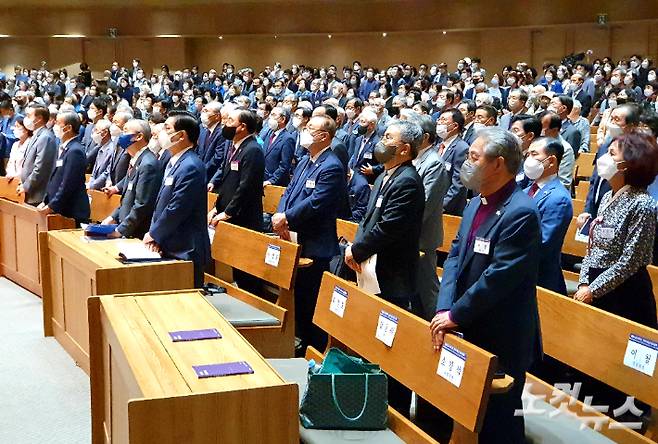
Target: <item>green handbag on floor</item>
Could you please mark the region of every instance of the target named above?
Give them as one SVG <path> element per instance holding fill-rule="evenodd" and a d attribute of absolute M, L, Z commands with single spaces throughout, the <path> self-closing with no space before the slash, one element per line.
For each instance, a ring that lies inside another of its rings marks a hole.
<path fill-rule="evenodd" d="M 322 366 L 318 369 L 310 369 L 306 391 L 303 397 L 300 409 L 300 421 L 305 428 L 318 429 L 366 430 L 386 430 L 387 419 L 388 395 L 387 375 L 383 373 L 378 365 L 367 363 L 358 358 L 352 357 L 335 348 L 331 348 L 325 358 Z"/>

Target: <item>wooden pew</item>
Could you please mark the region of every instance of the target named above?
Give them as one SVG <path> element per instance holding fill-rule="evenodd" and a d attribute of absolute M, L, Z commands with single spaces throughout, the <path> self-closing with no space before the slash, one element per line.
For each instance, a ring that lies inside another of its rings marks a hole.
<path fill-rule="evenodd" d="M 168 260 L 157 262 L 124 264 L 118 260 L 120 246 L 124 244 L 141 244 L 139 239 L 86 240 L 82 230 L 59 230 L 39 233 L 39 246 L 40 262 L 43 290 L 43 311 L 44 335 L 54 337 L 85 372 L 89 373 L 89 337 L 87 315 L 87 298 L 97 295 L 193 288 L 193 266 L 191 261 Z"/>
<path fill-rule="evenodd" d="M 656 266 L 651 265 L 647 267 L 652 283 L 654 295 L 655 300 L 656 298 L 657 305 L 658 307 L 658 267 Z"/>
<path fill-rule="evenodd" d="M 121 195 L 115 194 L 109 197 L 104 192 L 97 190 L 87 190 L 90 200 L 90 219 L 95 222 L 100 222 L 112 214 L 114 210 L 120 206 L 121 200 Z"/>
<path fill-rule="evenodd" d="M 564 363 L 617 389 L 649 404 L 654 407 L 658 406 L 658 375 L 649 376 L 624 364 L 624 357 L 631 333 L 654 342 L 658 342 L 658 331 L 591 306 L 538 287 L 537 296 L 544 353 Z M 602 418 L 603 427 L 599 432 L 618 443 L 647 443 L 652 441 L 627 428 L 621 428 L 619 423 L 589 409 L 586 413 L 582 412 L 583 404 L 579 403 L 571 410 L 584 416 Z M 553 388 L 536 377 L 529 375 L 528 386 L 532 394 L 544 396 Z M 584 393 L 581 395 L 594 395 L 591 393 Z M 610 406 L 614 409 L 620 406 Z"/>
<path fill-rule="evenodd" d="M 575 236 L 577 231 L 577 217 L 573 217 L 565 236 L 564 241 L 562 248 L 562 253 L 563 253 L 578 257 L 585 257 L 587 250 L 587 243 L 581 242 L 575 240 Z"/>
<path fill-rule="evenodd" d="M 285 187 L 278 186 L 274 185 L 267 185 L 263 191 L 263 211 L 266 213 L 270 213 L 272 214 L 276 212 L 279 202 L 281 198 L 285 191 Z"/>
<path fill-rule="evenodd" d="M 581 200 L 585 201 L 589 190 L 589 181 L 580 181 L 577 185 L 575 191 L 575 198 Z M 574 215 L 578 215 L 575 213 L 574 211 Z"/>
<path fill-rule="evenodd" d="M 225 267 L 235 268 L 261 279 L 277 288 L 279 294 L 275 305 L 258 296 L 238 289 L 232 284 L 233 280 L 224 272 L 216 272 L 217 276 L 206 274 L 205 280 L 225 288 L 230 296 L 259 309 L 279 320 L 279 326 L 248 326 L 238 327 L 238 331 L 248 339 L 260 353 L 267 357 L 276 358 L 293 357 L 295 332 L 294 321 L 294 287 L 296 272 L 301 262 L 299 245 L 221 221 L 217 226 L 211 250 L 213 259 Z M 270 245 L 280 249 L 278 266 L 274 267 L 265 263 L 265 256 Z"/>
<path fill-rule="evenodd" d="M 218 196 L 216 193 L 212 192 L 208 192 L 207 195 L 207 212 L 209 212 L 214 208 L 216 204 L 216 200 Z"/>
<path fill-rule="evenodd" d="M 436 250 L 445 253 L 449 253 L 453 241 L 457 236 L 461 222 L 461 217 L 443 214 L 443 228 L 444 232 L 443 237 L 443 244 Z"/>
<path fill-rule="evenodd" d="M 572 199 L 573 212 L 574 216 L 578 216 L 580 214 L 584 212 L 585 202 L 585 200 L 577 199 Z"/>
<path fill-rule="evenodd" d="M 287 444 L 299 442 L 299 430 L 293 418 L 297 418 L 298 390 L 296 384 L 286 383 L 255 349 L 196 291 L 189 290 L 184 292 L 161 292 L 94 297 L 89 299 L 91 382 L 92 443 L 160 444 L 261 443 Z M 253 374 L 211 378 L 198 378 L 192 366 L 245 360 L 253 370 Z M 168 332 L 214 328 L 222 335 L 221 339 L 180 342 L 173 342 Z"/>
<path fill-rule="evenodd" d="M 56 214 L 43 216 L 32 206 L 24 204 L 24 195 L 16 195 L 17 180 L 10 182 L 4 177 L 0 177 L 0 273 L 19 285 L 39 296 L 43 296 L 42 280 L 40 272 L 40 258 L 38 254 L 39 248 L 38 244 L 39 232 L 69 228 L 75 228 L 75 221 Z"/>
<path fill-rule="evenodd" d="M 354 241 L 358 228 L 358 224 L 354 222 L 348 221 L 341 219 L 337 219 L 337 235 L 340 239 L 341 236 L 351 243 Z"/>
<path fill-rule="evenodd" d="M 313 322 L 330 335 L 328 347 L 337 346 L 360 356 L 369 361 L 380 365 L 383 370 L 455 420 L 455 428 L 453 432 L 453 443 L 477 443 L 477 433 L 481 428 L 490 394 L 507 392 L 513 383 L 512 378 L 508 376 L 498 379 L 493 379 L 497 364 L 497 357 L 454 335 L 447 335 L 445 343 L 466 354 L 467 358 L 459 388 L 436 374 L 441 354 L 435 352 L 431 343 L 428 322 L 376 296 L 364 292 L 354 285 L 329 273 L 324 273 Z M 435 442 L 396 411 L 389 407 L 389 427 L 406 442 Z M 397 330 L 391 348 L 375 338 L 379 316 L 382 310 L 398 318 Z M 337 287 L 348 294 L 342 317 L 330 309 L 333 293 Z M 321 359 L 316 350 L 309 348 L 308 356 Z"/>
<path fill-rule="evenodd" d="M 592 175 L 594 168 L 594 160 L 596 155 L 593 153 L 581 153 L 576 160 L 575 164 L 577 168 L 575 177 L 578 179 L 588 179 Z"/>

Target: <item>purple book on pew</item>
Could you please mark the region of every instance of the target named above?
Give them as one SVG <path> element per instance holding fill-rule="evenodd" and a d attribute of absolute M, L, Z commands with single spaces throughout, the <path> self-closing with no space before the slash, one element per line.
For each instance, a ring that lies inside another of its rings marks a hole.
<path fill-rule="evenodd" d="M 222 336 L 217 329 L 203 329 L 199 330 L 193 330 L 179 331 L 169 332 L 170 338 L 171 336 L 173 342 L 194 341 L 199 340 L 214 339 L 218 339 L 222 338 Z"/>
<path fill-rule="evenodd" d="M 239 361 L 237 362 L 231 362 L 227 363 L 203 365 L 193 366 L 198 378 L 206 378 L 226 376 L 248 374 L 252 374 L 255 372 L 248 363 L 244 361 Z"/>

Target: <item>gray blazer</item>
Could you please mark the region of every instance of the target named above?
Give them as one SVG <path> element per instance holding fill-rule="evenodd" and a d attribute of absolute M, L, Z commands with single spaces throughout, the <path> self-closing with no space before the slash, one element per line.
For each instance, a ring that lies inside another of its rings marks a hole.
<path fill-rule="evenodd" d="M 420 235 L 419 246 L 419 250 L 434 250 L 442 244 L 443 240 L 443 227 L 442 223 L 443 207 L 443 201 L 451 182 L 448 174 L 446 174 L 445 167 L 440 158 L 436 147 L 432 146 L 413 161 L 413 163 L 423 183 L 423 187 L 425 192 L 425 207 L 423 215 L 423 221 Z"/>
<path fill-rule="evenodd" d="M 93 167 L 89 183 L 89 189 L 101 190 L 105 186 L 106 180 L 109 176 L 109 171 L 108 166 L 112 160 L 112 156 L 115 146 L 111 140 L 98 150 L 98 152 L 95 163 Z"/>
<path fill-rule="evenodd" d="M 26 150 L 24 163 L 21 172 L 21 181 L 25 194 L 25 202 L 29 204 L 35 205 L 43 202 L 50 177 L 54 168 L 58 152 L 57 142 L 52 131 L 45 127 L 41 127 L 37 132 L 36 136 L 33 136 Z"/>

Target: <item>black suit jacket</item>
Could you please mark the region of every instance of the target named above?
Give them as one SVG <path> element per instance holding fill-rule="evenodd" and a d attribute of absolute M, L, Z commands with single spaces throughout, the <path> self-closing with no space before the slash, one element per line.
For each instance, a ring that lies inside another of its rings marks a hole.
<path fill-rule="evenodd" d="M 47 186 L 44 202 L 56 213 L 72 218 L 79 222 L 88 220 L 90 215 L 90 207 L 85 185 L 85 177 L 86 157 L 84 149 L 80 143 L 74 139 L 69 142 L 64 152 L 59 155 Z"/>
<path fill-rule="evenodd" d="M 334 137 L 331 144 L 331 148 L 334 153 L 338 157 L 342 164 L 345 170 L 347 171 L 348 161 L 349 163 L 349 156 L 347 146 L 338 138 Z"/>
<path fill-rule="evenodd" d="M 141 238 L 148 232 L 155 205 L 156 200 L 162 181 L 162 171 L 159 163 L 154 154 L 147 148 L 137 160 L 134 167 L 122 182 L 120 191 L 122 195 L 120 207 L 113 212 L 112 217 L 119 224 L 117 229 L 123 236 Z"/>
<path fill-rule="evenodd" d="M 592 99 L 585 91 L 581 89 L 578 93 L 574 99 L 579 100 L 582 106 L 580 116 L 585 117 L 589 115 L 592 104 Z M 577 148 L 574 147 L 574 151 L 577 151 Z"/>
<path fill-rule="evenodd" d="M 247 228 L 258 231 L 262 230 L 263 207 L 262 202 L 265 161 L 263 151 L 253 135 L 249 135 L 241 144 L 238 150 L 231 159 L 228 149 L 223 168 L 223 173 L 217 190 L 218 196 L 216 203 L 217 213 L 224 211 L 230 217 L 229 222 Z"/>
<path fill-rule="evenodd" d="M 217 171 L 224 162 L 226 139 L 222 136 L 221 125 L 218 124 L 212 133 L 206 128 L 203 128 L 201 132 L 196 150 L 199 157 L 203 162 L 206 168 L 207 174 L 207 181 L 211 182 Z"/>
<path fill-rule="evenodd" d="M 425 196 L 422 181 L 411 162 L 406 162 L 398 167 L 382 188 L 382 182 L 386 175 L 382 174 L 376 179 L 364 219 L 359 225 L 352 249 L 354 259 L 360 264 L 374 254 L 378 254 L 376 270 L 382 297 L 401 306 L 406 307 L 416 291 L 416 266 L 419 255 L 419 241 L 425 203 Z"/>
<path fill-rule="evenodd" d="M 111 161 L 110 169 L 110 173 L 109 177 L 114 185 L 118 184 L 126 175 L 130 160 L 130 157 L 128 153 L 117 145 L 115 148 L 115 152 L 114 156 Z"/>

